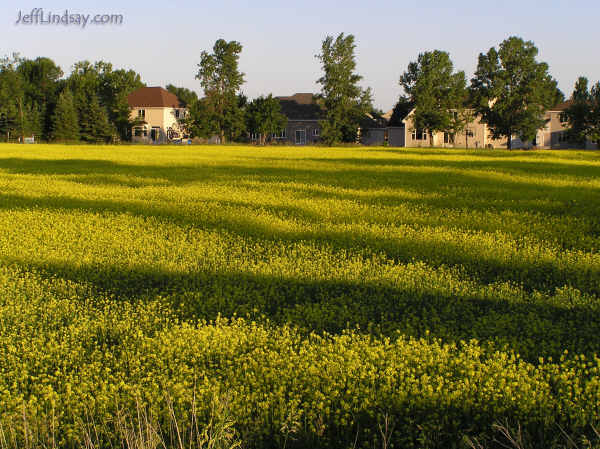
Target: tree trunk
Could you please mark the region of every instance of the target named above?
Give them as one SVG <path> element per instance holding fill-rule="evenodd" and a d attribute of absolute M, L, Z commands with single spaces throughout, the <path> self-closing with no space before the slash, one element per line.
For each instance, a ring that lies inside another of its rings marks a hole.
<path fill-rule="evenodd" d="M 508 136 L 508 144 L 507 146 L 508 150 L 512 150 L 512 131 L 513 130 L 509 129 Z"/>
<path fill-rule="evenodd" d="M 220 144 L 224 144 L 225 142 L 225 134 L 224 130 L 221 130 L 220 133 Z"/>
<path fill-rule="evenodd" d="M 470 148 L 468 146 L 468 131 L 465 131 L 465 143 L 466 149 Z"/>
<path fill-rule="evenodd" d="M 20 122 L 21 139 L 21 143 L 24 144 L 25 133 L 24 132 L 24 116 L 22 100 L 21 98 L 18 102 L 19 106 Z"/>
<path fill-rule="evenodd" d="M 434 145 L 434 136 L 432 131 L 430 134 L 430 147 L 433 147 Z"/>

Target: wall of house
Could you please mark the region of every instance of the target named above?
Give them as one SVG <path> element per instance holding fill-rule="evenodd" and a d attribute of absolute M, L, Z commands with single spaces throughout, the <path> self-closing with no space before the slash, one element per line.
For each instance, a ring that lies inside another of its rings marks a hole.
<path fill-rule="evenodd" d="M 385 143 L 386 128 L 372 128 L 368 129 L 362 130 L 361 135 L 361 143 L 365 145 L 372 146 L 381 146 Z"/>
<path fill-rule="evenodd" d="M 389 146 L 394 147 L 404 147 L 406 143 L 405 134 L 405 127 L 388 127 L 388 142 Z"/>
<path fill-rule="evenodd" d="M 491 145 L 494 148 L 507 148 L 507 139 L 493 139 L 486 124 L 476 117 L 466 127 L 464 131 L 454 136 L 454 143 L 445 141 L 444 132 L 435 133 L 433 137 L 433 147 L 460 148 L 487 148 Z M 413 136 L 413 122 L 412 117 L 410 114 L 405 120 L 405 147 L 431 147 L 431 141 L 428 133 L 426 139 L 419 139 L 418 133 L 415 139 Z M 473 133 L 467 136 L 466 131 Z"/>
<path fill-rule="evenodd" d="M 306 141 L 304 145 L 308 145 L 320 142 L 321 128 L 318 120 L 289 120 L 286 129 L 286 143 L 292 145 L 297 145 L 296 138 L 296 130 L 305 130 Z M 317 135 L 314 134 L 316 129 Z"/>
<path fill-rule="evenodd" d="M 138 118 L 138 111 L 141 109 L 145 110 L 145 116 L 144 120 L 146 123 L 145 127 L 147 131 L 147 136 L 136 136 L 132 131 L 132 141 L 140 143 L 153 143 L 151 136 L 151 130 L 158 127 L 157 134 L 158 139 L 153 142 L 164 143 L 169 141 L 167 132 L 171 128 L 177 132 L 181 131 L 176 117 L 174 108 L 144 107 L 140 107 L 138 108 L 133 108 L 130 112 L 130 117 L 132 120 Z"/>

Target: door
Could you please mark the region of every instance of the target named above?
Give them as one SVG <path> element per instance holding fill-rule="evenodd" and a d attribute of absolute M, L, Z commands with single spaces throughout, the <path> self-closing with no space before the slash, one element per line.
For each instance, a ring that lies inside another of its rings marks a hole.
<path fill-rule="evenodd" d="M 151 131 L 151 138 L 153 142 L 155 142 L 159 140 L 160 134 L 160 128 L 154 127 L 153 127 Z"/>
<path fill-rule="evenodd" d="M 296 137 L 295 141 L 296 145 L 305 145 L 306 143 L 306 130 L 302 129 L 300 129 L 295 131 L 295 137 Z"/>

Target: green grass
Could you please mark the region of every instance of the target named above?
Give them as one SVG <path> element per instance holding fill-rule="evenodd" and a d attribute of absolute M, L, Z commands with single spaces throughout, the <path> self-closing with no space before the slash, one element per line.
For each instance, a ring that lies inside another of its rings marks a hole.
<path fill-rule="evenodd" d="M 55 404 L 67 429 L 83 411 L 77 404 L 87 402 L 93 416 L 102 422 L 119 400 L 127 405 L 138 395 L 155 404 L 168 393 L 181 408 L 190 403 L 189 390 L 230 395 L 240 433 L 249 446 L 349 447 L 356 441 L 368 448 L 381 438 L 378 426 L 386 415 L 396 420 L 395 447 L 448 447 L 459 442 L 461 433 L 487 438 L 492 424 L 506 419 L 525 424 L 545 448 L 560 435 L 558 425 L 576 434 L 589 432 L 599 422 L 597 360 L 600 344 L 600 153 L 587 151 L 466 151 L 456 150 L 216 147 L 101 147 L 1 145 L 0 150 L 0 276 L 2 283 L 0 350 L 0 403 L 10 416 L 24 402 L 36 410 Z M 317 374 L 310 365 L 345 372 L 347 385 L 330 386 L 338 374 Z M 281 429 L 297 412 L 299 425 L 294 438 L 285 439 Z M 479 384 L 465 386 L 470 370 L 482 376 Z M 63 431 L 63 445 L 73 444 L 77 431 Z M 208 345 L 189 352 L 186 345 L 196 338 Z M 372 360 L 370 371 L 355 367 L 356 360 Z M 220 316 L 244 321 L 204 323 Z M 248 377 L 248 363 L 265 378 Z M 252 351 L 268 351 L 255 355 L 265 364 L 253 365 Z M 254 398 L 248 386 L 265 393 Z M 414 358 L 414 373 L 404 364 Z M 325 393 L 307 392 L 316 385 Z"/>

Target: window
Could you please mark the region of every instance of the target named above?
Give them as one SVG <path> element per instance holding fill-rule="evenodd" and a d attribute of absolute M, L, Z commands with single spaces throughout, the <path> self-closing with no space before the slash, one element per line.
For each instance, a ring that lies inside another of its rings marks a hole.
<path fill-rule="evenodd" d="M 473 130 L 469 129 L 467 129 L 466 132 L 466 136 L 469 137 L 474 137 L 474 133 Z"/>
<path fill-rule="evenodd" d="M 449 133 L 445 132 L 444 133 L 444 142 L 445 144 L 454 143 L 454 136 Z"/>
<path fill-rule="evenodd" d="M 138 117 L 143 119 L 144 117 L 145 119 L 145 110 L 143 109 L 139 109 L 138 112 Z"/>
<path fill-rule="evenodd" d="M 316 129 L 313 129 L 312 134 L 313 136 L 317 137 L 321 134 L 320 133 L 318 128 L 314 128 Z"/>
<path fill-rule="evenodd" d="M 412 139 L 415 140 L 427 140 L 427 132 L 422 130 L 413 130 L 412 133 Z"/>
<path fill-rule="evenodd" d="M 180 117 L 180 111 L 179 109 L 175 109 L 175 115 L 176 119 L 179 119 Z"/>
<path fill-rule="evenodd" d="M 259 140 L 259 134 L 257 133 L 251 133 L 250 137 L 252 141 L 256 141 Z"/>
<path fill-rule="evenodd" d="M 568 118 L 567 114 L 563 112 L 563 113 L 560 114 L 559 119 L 562 125 L 568 122 Z"/>
<path fill-rule="evenodd" d="M 563 143 L 568 142 L 568 138 L 567 133 L 563 131 L 558 133 L 558 141 L 559 143 Z"/>
<path fill-rule="evenodd" d="M 136 137 L 140 137 L 142 136 L 147 137 L 147 133 L 148 133 L 146 128 L 141 128 L 137 127 L 139 128 L 134 128 L 134 136 Z"/>

